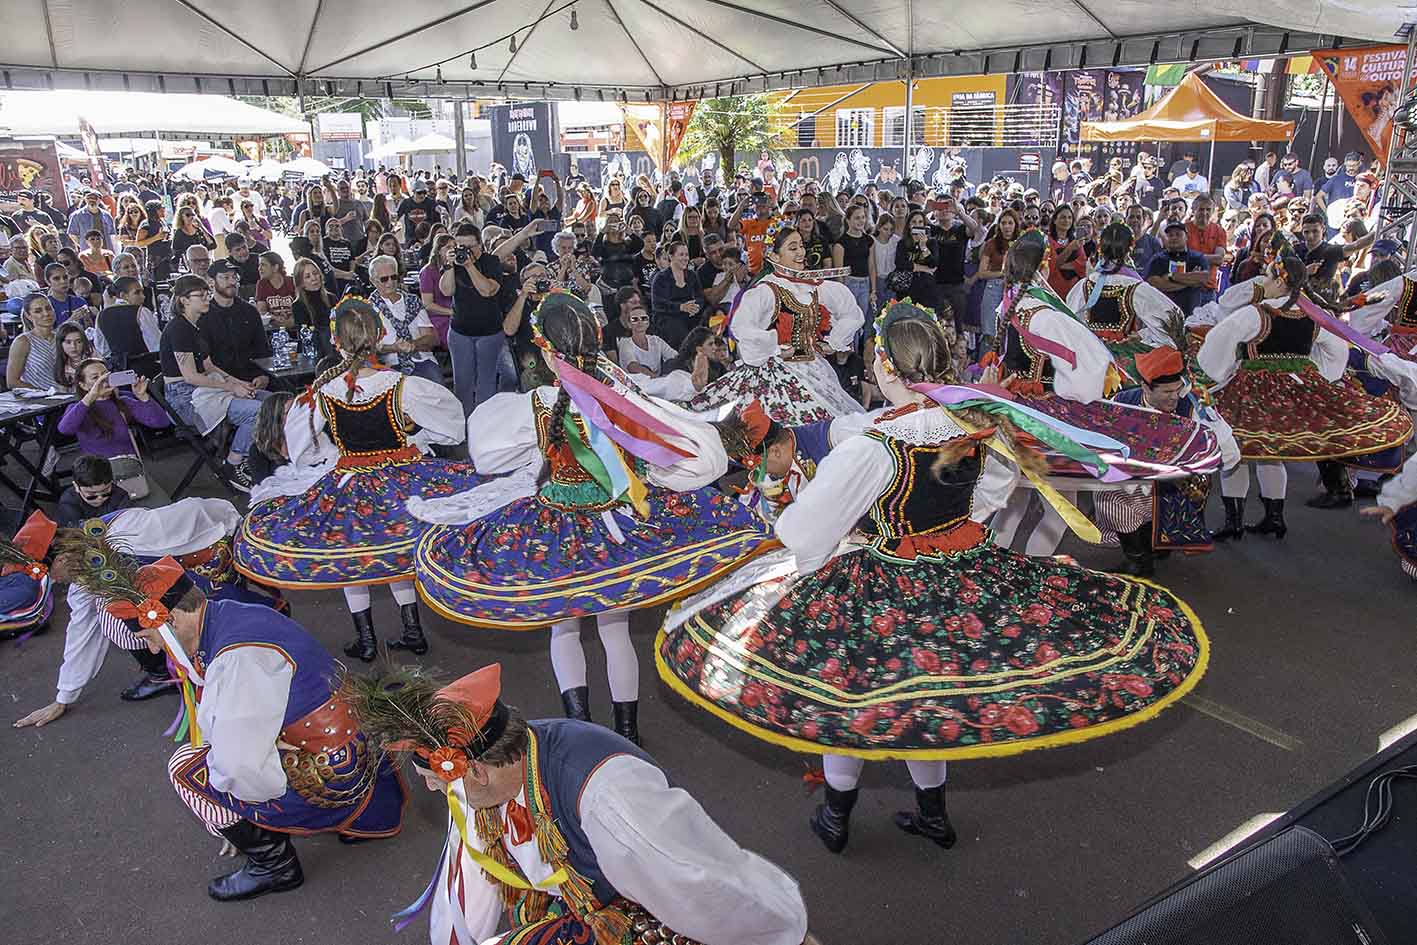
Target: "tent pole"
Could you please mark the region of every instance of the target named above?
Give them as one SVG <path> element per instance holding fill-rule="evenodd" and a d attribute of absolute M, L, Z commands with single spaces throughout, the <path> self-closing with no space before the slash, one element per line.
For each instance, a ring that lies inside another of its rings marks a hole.
<path fill-rule="evenodd" d="M 456 172 L 459 180 L 464 180 L 467 175 L 467 166 L 466 143 L 464 112 L 464 101 L 460 98 L 454 100 L 454 136 L 456 148 L 455 159 Z"/>
<path fill-rule="evenodd" d="M 1210 151 L 1207 170 L 1208 176 L 1208 181 L 1213 192 L 1215 181 L 1215 142 L 1216 136 L 1214 127 L 1211 134 Z"/>
<path fill-rule="evenodd" d="M 908 58 L 906 61 L 904 126 L 902 156 L 902 178 L 906 181 L 911 180 L 911 172 L 910 163 L 912 146 L 913 88 L 913 59 Z"/>

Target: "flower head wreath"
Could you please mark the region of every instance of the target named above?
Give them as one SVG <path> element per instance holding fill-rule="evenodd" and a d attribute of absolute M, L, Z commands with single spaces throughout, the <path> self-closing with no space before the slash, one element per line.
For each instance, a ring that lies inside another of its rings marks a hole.
<path fill-rule="evenodd" d="M 887 330 L 891 325 L 904 320 L 913 319 L 938 324 L 938 319 L 932 311 L 913 302 L 908 297 L 890 303 L 882 308 L 874 323 L 874 332 L 876 340 L 876 351 L 886 369 L 893 375 L 899 374 L 890 354 Z"/>
<path fill-rule="evenodd" d="M 554 311 L 560 307 L 567 307 L 583 309 L 588 313 L 589 309 L 583 301 L 566 289 L 557 287 L 550 290 L 538 304 L 531 316 L 532 340 L 536 346 L 553 354 L 559 354 L 541 329 L 547 313 Z M 597 319 L 597 344 L 600 340 L 600 327 Z"/>

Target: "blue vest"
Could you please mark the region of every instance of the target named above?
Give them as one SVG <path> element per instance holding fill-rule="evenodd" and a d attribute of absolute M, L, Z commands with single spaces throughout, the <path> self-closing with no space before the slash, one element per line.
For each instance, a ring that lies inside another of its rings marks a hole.
<path fill-rule="evenodd" d="M 796 450 L 799 456 L 808 459 L 814 464 L 820 464 L 830 450 L 830 435 L 831 419 L 792 427 L 796 442 Z"/>
<path fill-rule="evenodd" d="M 266 606 L 232 601 L 212 600 L 208 602 L 197 654 L 204 667 L 209 665 L 225 650 L 235 646 L 254 644 L 278 647 L 290 660 L 294 668 L 283 723 L 288 725 L 320 707 L 331 695 L 338 670 L 337 662 L 316 639 L 296 622 Z"/>
<path fill-rule="evenodd" d="M 616 755 L 630 755 L 654 766 L 654 759 L 633 744 L 606 728 L 581 720 L 534 720 L 528 724 L 537 739 L 539 752 L 539 774 L 550 801 L 552 815 L 569 849 L 568 859 L 570 866 L 590 883 L 597 901 L 604 906 L 619 896 L 601 871 L 590 843 L 581 825 L 579 806 L 581 794 L 589 778 L 604 761 Z"/>

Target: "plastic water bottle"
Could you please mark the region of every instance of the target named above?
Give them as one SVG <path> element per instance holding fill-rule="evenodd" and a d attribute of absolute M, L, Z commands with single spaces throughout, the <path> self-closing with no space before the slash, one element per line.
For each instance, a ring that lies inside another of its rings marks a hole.
<path fill-rule="evenodd" d="M 314 331 L 310 325 L 300 327 L 299 338 L 299 357 L 303 360 L 314 361 L 317 355 Z"/>
<path fill-rule="evenodd" d="M 282 370 L 291 368 L 290 355 L 290 350 L 291 341 L 290 336 L 284 328 L 280 327 L 273 334 L 271 342 L 272 354 L 272 367 L 277 370 Z"/>

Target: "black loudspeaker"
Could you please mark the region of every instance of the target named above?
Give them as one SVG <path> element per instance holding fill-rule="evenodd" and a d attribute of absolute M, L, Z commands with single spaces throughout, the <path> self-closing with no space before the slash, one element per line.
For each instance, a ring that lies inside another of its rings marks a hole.
<path fill-rule="evenodd" d="M 1388 941 L 1351 889 L 1336 854 L 1326 840 L 1303 826 L 1294 826 L 1239 855 L 1211 867 L 1113 929 L 1089 941 L 1088 945 L 1385 945 Z"/>

